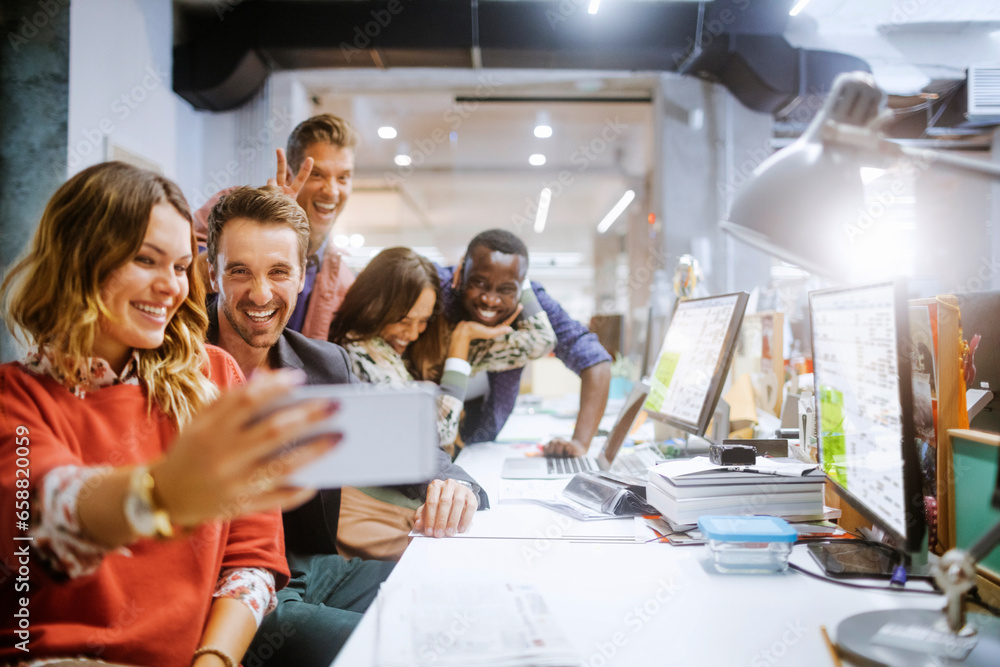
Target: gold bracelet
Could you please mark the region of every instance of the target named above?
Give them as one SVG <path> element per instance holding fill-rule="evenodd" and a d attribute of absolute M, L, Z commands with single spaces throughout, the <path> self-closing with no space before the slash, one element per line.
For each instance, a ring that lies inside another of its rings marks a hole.
<path fill-rule="evenodd" d="M 201 655 L 210 654 L 216 655 L 225 663 L 226 667 L 237 667 L 237 664 L 231 656 L 221 649 L 211 646 L 203 646 L 195 651 L 193 656 L 192 663 Z"/>

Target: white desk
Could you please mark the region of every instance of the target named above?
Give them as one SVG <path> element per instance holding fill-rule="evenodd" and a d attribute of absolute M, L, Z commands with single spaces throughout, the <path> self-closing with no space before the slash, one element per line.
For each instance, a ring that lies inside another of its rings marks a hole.
<path fill-rule="evenodd" d="M 511 579 L 534 584 L 540 590 L 565 634 L 578 649 L 582 666 L 593 667 L 665 664 L 718 666 L 831 665 L 831 660 L 818 629 L 825 624 L 832 636 L 840 620 L 862 611 L 896 608 L 941 608 L 942 597 L 856 590 L 814 580 L 793 571 L 774 575 L 722 575 L 705 569 L 705 547 L 672 547 L 668 545 L 584 541 L 574 537 L 572 525 L 553 540 L 535 532 L 557 520 L 564 525 L 572 520 L 531 505 L 503 505 L 495 501 L 501 459 L 520 450 L 504 445 L 488 444 L 468 446 L 458 461 L 488 490 L 496 517 L 509 513 L 523 523 L 521 539 L 497 539 L 497 535 L 446 539 L 415 538 L 391 576 L 391 581 L 485 581 Z M 373 665 L 376 636 L 376 617 L 370 610 L 333 664 L 342 667 Z M 801 546 L 793 551 L 792 562 L 809 566 L 812 560 Z M 513 521 L 502 523 L 508 534 Z"/>

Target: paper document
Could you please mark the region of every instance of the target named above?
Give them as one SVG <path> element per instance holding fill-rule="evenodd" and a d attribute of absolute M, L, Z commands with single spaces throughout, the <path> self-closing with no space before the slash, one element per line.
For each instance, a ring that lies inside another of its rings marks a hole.
<path fill-rule="evenodd" d="M 658 475 L 676 484 L 688 481 L 711 479 L 716 482 L 723 482 L 728 478 L 734 481 L 738 479 L 752 479 L 755 474 L 785 477 L 818 478 L 823 477 L 816 463 L 805 463 L 790 459 L 776 459 L 757 456 L 754 466 L 719 466 L 714 464 L 706 457 L 701 456 L 685 460 L 681 459 L 671 460 L 654 467 L 649 472 L 650 476 Z"/>
<path fill-rule="evenodd" d="M 378 617 L 377 628 L 376 664 L 380 667 L 404 667 L 433 665 L 545 666 L 580 665 L 580 659 L 556 623 L 540 593 L 532 585 L 516 583 L 477 583 L 443 580 L 435 582 L 395 583 L 382 584 L 376 603 Z"/>
<path fill-rule="evenodd" d="M 551 500 L 536 500 L 530 501 L 554 511 L 559 512 L 579 521 L 614 520 L 622 519 L 621 517 L 606 513 L 586 506 L 567 497 L 560 497 L 562 498 Z"/>
<path fill-rule="evenodd" d="M 502 503 L 489 510 L 477 512 L 468 530 L 446 539 L 473 539 L 477 538 L 504 539 L 592 540 L 597 541 L 632 541 L 634 532 L 632 518 L 606 518 L 600 521 L 587 521 L 577 520 L 559 512 L 541 510 L 533 503 Z M 412 530 L 409 536 L 418 537 L 423 534 Z"/>
<path fill-rule="evenodd" d="M 549 479 L 511 479 L 501 478 L 498 496 L 500 502 L 535 500 L 553 501 L 562 499 L 562 492 L 571 478 Z"/>

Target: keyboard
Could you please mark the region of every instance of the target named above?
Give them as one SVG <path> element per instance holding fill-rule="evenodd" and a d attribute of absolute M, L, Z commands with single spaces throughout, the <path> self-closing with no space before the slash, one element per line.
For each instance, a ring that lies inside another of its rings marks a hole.
<path fill-rule="evenodd" d="M 575 474 L 581 472 L 595 470 L 596 466 L 594 460 L 586 457 L 575 458 L 546 458 L 547 468 L 549 474 Z"/>

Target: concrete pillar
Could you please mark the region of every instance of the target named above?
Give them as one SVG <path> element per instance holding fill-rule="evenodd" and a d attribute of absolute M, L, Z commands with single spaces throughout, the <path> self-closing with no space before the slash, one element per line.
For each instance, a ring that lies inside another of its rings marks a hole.
<path fill-rule="evenodd" d="M 66 177 L 69 80 L 69 36 L 70 12 L 68 0 L 5 0 L 0 18 L 0 153 L 0 268 L 5 274 L 32 236 L 47 201 Z M 0 361 L 9 361 L 20 355 L 6 327 L 0 327 Z"/>
<path fill-rule="evenodd" d="M 726 214 L 733 196 L 752 171 L 770 152 L 771 117 L 744 108 L 721 86 L 688 77 L 665 75 L 661 78 L 657 104 L 658 165 L 654 173 L 660 184 L 660 190 L 654 198 L 654 208 L 662 225 L 660 232 L 662 267 L 670 280 L 680 255 L 691 252 L 699 262 L 704 274 L 704 281 L 694 294 L 698 296 L 750 289 L 767 283 L 770 260 L 763 254 L 730 238 L 720 230 L 718 223 Z"/>

